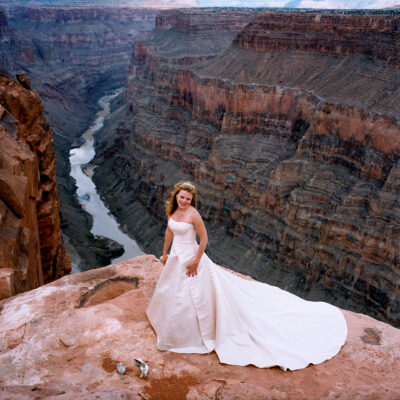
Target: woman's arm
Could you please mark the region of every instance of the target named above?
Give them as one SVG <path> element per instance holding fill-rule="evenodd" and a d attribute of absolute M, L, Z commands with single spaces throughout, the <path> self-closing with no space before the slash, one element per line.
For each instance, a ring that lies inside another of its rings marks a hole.
<path fill-rule="evenodd" d="M 167 226 L 165 233 L 164 244 L 163 255 L 163 259 L 162 261 L 165 266 L 166 263 L 168 258 L 168 254 L 167 253 L 173 239 L 173 233 L 169 227 Z"/>
<path fill-rule="evenodd" d="M 189 276 L 193 276 L 197 275 L 197 268 L 201 258 L 204 253 L 206 247 L 208 242 L 208 238 L 206 229 L 203 221 L 200 215 L 196 210 L 193 215 L 193 219 L 192 221 L 195 229 L 200 239 L 199 246 L 195 256 L 194 260 L 189 263 L 186 267 L 187 270 L 186 275 Z"/>

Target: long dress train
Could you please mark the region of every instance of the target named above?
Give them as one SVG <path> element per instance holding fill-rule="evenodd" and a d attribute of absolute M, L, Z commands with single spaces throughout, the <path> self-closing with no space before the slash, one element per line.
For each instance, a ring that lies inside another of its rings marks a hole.
<path fill-rule="evenodd" d="M 267 367 L 278 366 L 284 369 L 296 370 L 306 367 L 309 363 L 318 364 L 336 355 L 346 340 L 347 326 L 343 315 L 339 309 L 327 303 L 306 301 L 288 292 L 267 284 L 241 278 L 213 263 L 205 253 L 199 263 L 197 277 L 187 277 L 185 266 L 193 259 L 198 247 L 195 230 L 192 224 L 176 221 L 170 218 L 168 224 L 174 235 L 170 254 L 157 283 L 153 296 L 147 311 L 148 317 L 157 335 L 158 349 L 181 353 L 208 353 L 215 350 L 222 364 L 245 365 L 252 364 L 258 367 Z"/>

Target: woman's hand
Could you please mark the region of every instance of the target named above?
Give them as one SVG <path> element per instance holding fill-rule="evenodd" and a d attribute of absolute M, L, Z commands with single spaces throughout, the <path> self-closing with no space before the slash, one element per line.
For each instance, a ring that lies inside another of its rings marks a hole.
<path fill-rule="evenodd" d="M 197 275 L 198 261 L 194 260 L 193 259 L 186 267 L 186 275 L 189 277 L 193 277 Z"/>
<path fill-rule="evenodd" d="M 165 265 L 168 259 L 168 254 L 163 255 L 165 254 L 163 254 L 160 258 L 160 259 L 163 264 L 164 265 Z"/>
<path fill-rule="evenodd" d="M 160 257 L 161 262 L 165 265 L 168 259 L 168 253 L 167 253 L 173 239 L 173 233 L 167 225 L 167 227 L 165 233 L 164 245 L 163 249 L 163 253 L 162 257 Z"/>

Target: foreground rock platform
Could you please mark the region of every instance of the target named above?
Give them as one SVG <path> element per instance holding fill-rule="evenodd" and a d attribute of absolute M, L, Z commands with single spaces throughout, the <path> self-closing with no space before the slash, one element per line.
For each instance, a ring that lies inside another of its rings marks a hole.
<path fill-rule="evenodd" d="M 156 347 L 156 337 L 146 317 L 145 311 L 163 266 L 155 256 L 147 255 L 98 269 L 67 276 L 34 290 L 3 300 L 0 304 L 0 399 L 149 399 L 385 399 L 400 399 L 400 383 L 396 375 L 400 365 L 400 330 L 361 314 L 343 311 L 349 327 L 348 339 L 338 356 L 319 365 L 311 365 L 302 370 L 284 372 L 278 368 L 260 369 L 252 366 L 242 367 L 220 364 L 215 353 L 206 355 L 178 354 L 158 351 Z M 141 379 L 134 362 L 135 356 L 150 362 L 150 371 L 147 379 Z M 119 361 L 127 365 L 126 375 L 121 379 L 114 368 Z"/>

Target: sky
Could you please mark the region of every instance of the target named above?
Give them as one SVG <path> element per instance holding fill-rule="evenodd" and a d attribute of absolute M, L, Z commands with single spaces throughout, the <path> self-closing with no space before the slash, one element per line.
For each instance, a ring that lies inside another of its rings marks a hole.
<path fill-rule="evenodd" d="M 400 3 L 400 0 L 198 0 L 201 6 L 229 6 L 233 7 L 237 6 L 246 7 L 286 7 L 309 8 L 332 9 L 349 9 L 372 8 L 374 9 L 390 7 Z"/>

